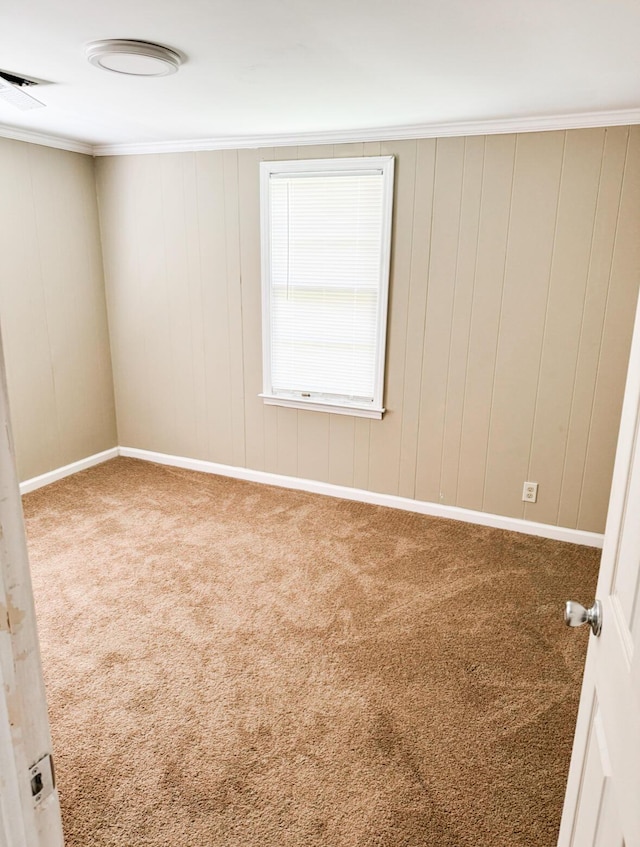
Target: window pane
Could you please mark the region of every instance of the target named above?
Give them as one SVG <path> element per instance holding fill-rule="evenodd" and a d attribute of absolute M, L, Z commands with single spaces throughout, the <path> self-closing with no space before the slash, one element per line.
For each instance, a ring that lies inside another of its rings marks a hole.
<path fill-rule="evenodd" d="M 375 389 L 381 266 L 383 191 L 383 173 L 355 175 L 345 174 L 279 176 L 270 180 L 271 240 L 271 367 L 273 392 L 309 392 L 373 400 Z"/>
<path fill-rule="evenodd" d="M 313 288 L 309 287 L 277 287 L 272 293 L 272 386 L 274 391 L 288 391 L 315 392 L 371 399 L 374 393 L 377 331 L 378 293 L 376 289 L 364 288 L 341 289 L 336 287 Z"/>

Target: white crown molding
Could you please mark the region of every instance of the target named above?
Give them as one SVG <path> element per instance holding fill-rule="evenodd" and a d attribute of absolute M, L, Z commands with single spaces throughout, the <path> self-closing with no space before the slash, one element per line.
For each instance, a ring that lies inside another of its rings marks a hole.
<path fill-rule="evenodd" d="M 393 126 L 363 129 L 263 135 L 251 135 L 170 141 L 112 144 L 97 144 L 0 125 L 0 137 L 96 156 L 109 156 L 208 151 L 265 147 L 277 147 L 403 140 L 427 138 L 534 132 L 640 124 L 640 108 L 632 109 L 545 116 Z"/>
<path fill-rule="evenodd" d="M 89 143 L 83 142 L 67 138 L 40 133 L 34 131 L 14 128 L 0 124 L 0 137 L 64 150 L 83 154 L 94 155 L 94 147 Z"/>
<path fill-rule="evenodd" d="M 513 118 L 479 121 L 467 121 L 433 124 L 423 124 L 352 130 L 228 137 L 145 143 L 93 145 L 93 156 L 128 155 L 208 151 L 213 150 L 295 146 L 401 140 L 428 138 L 533 132 L 640 124 L 640 109 L 634 109 L 536 117 Z"/>

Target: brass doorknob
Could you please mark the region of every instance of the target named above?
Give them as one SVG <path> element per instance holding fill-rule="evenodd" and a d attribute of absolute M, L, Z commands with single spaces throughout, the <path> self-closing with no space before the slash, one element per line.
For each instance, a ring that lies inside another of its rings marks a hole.
<path fill-rule="evenodd" d="M 587 623 L 590 625 L 593 634 L 596 636 L 600 634 L 602 626 L 602 605 L 600 601 L 596 600 L 591 608 L 587 609 L 579 603 L 572 601 L 567 601 L 565 605 L 564 618 L 566 624 L 571 627 L 577 627 Z"/>

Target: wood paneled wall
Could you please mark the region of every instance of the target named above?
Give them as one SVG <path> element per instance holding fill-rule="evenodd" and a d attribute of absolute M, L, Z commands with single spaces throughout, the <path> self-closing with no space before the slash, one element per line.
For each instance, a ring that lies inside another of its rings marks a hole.
<path fill-rule="evenodd" d="M 593 531 L 603 531 L 640 270 L 640 127 L 326 146 L 120 157 L 98 159 L 97 169 L 120 444 L 340 484 Z M 258 162 L 263 160 L 382 154 L 396 155 L 393 252 L 384 419 L 379 421 L 262 405 L 261 386 L 260 260 Z M 539 482 L 539 502 L 525 507 L 520 497 L 525 479 Z"/>
<path fill-rule="evenodd" d="M 9 396 L 19 475 L 22 481 L 117 445 L 113 390 L 93 161 L 92 157 L 0 138 L 0 317 L 5 353 Z"/>

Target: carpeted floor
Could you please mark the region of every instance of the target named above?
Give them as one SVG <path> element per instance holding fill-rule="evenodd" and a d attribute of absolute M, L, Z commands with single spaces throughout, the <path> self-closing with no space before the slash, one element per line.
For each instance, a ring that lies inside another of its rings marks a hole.
<path fill-rule="evenodd" d="M 555 846 L 588 633 L 564 628 L 561 606 L 566 599 L 593 600 L 600 551 L 496 530 L 118 458 L 28 495 L 24 501 L 58 777 L 68 847 L 420 847 L 550 847 Z"/>

